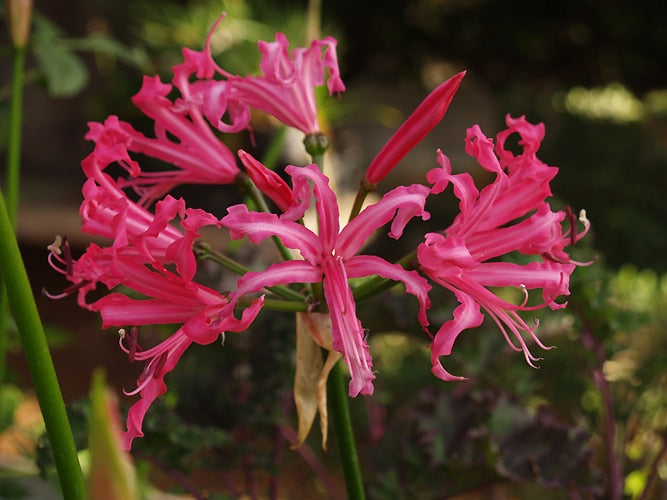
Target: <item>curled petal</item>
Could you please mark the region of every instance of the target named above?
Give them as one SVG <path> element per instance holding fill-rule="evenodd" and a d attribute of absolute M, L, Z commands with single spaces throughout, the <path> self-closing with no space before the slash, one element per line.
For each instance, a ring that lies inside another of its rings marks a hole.
<path fill-rule="evenodd" d="M 400 186 L 387 193 L 377 202 L 367 207 L 343 229 L 336 243 L 337 254 L 346 258 L 355 254 L 368 239 L 374 231 L 390 221 L 392 221 L 391 229 L 389 235 L 395 239 L 400 237 L 405 226 L 413 217 L 418 216 L 427 221 L 431 214 L 424 210 L 425 201 L 430 191 L 425 185 L 411 185 L 409 186 Z"/>
<path fill-rule="evenodd" d="M 432 373 L 439 378 L 446 381 L 451 381 L 464 380 L 465 377 L 456 376 L 451 374 L 445 370 L 441 363 L 440 356 L 447 356 L 451 354 L 454 342 L 463 330 L 477 327 L 481 325 L 483 321 L 483 316 L 480 311 L 479 305 L 469 296 L 455 289 L 456 296 L 460 304 L 454 311 L 454 318 L 444 323 L 437 332 L 431 346 L 431 351 Z"/>
<path fill-rule="evenodd" d="M 514 163 L 521 157 L 525 157 L 532 160 L 536 158 L 536 154 L 545 135 L 545 125 L 541 123 L 535 125 L 528 123 L 524 116 L 515 119 L 508 114 L 506 118 L 507 129 L 498 133 L 497 140 L 496 151 L 503 165 L 510 165 Z M 518 133 L 521 138 L 518 144 L 524 148 L 522 154 L 517 157 L 512 152 L 505 149 L 505 143 L 507 138 L 514 133 Z"/>
<path fill-rule="evenodd" d="M 402 282 L 406 286 L 406 291 L 415 297 L 419 303 L 419 309 L 418 318 L 421 325 L 425 328 L 430 324 L 426 314 L 431 305 L 428 295 L 431 288 L 427 281 L 415 271 L 406 270 L 399 265 L 390 263 L 376 256 L 364 255 L 351 257 L 346 263 L 346 271 L 349 278 L 363 277 L 376 274 L 384 278 Z"/>
<path fill-rule="evenodd" d="M 260 212 L 248 212 L 246 205 L 235 205 L 227 208 L 228 214 L 221 221 L 222 225 L 228 228 L 233 239 L 239 239 L 246 236 L 254 243 L 258 243 L 271 236 L 278 236 L 288 248 L 298 249 L 304 258 L 314 263 L 322 253 L 319 239 L 313 232 L 296 222 L 280 219 L 277 215 Z"/>
<path fill-rule="evenodd" d="M 176 342 L 171 343 L 170 348 L 164 352 L 164 356 L 159 364 L 152 365 L 153 371 L 142 375 L 147 378 L 143 381 L 140 393 L 141 397 L 130 409 L 128 413 L 127 424 L 127 431 L 123 433 L 122 437 L 123 445 L 126 450 L 130 449 L 134 438 L 143 436 L 142 424 L 145 416 L 152 403 L 160 396 L 166 393 L 167 387 L 164 381 L 165 375 L 173 370 L 183 354 L 193 341 L 182 334 L 173 334 L 178 337 Z"/>
<path fill-rule="evenodd" d="M 293 188 L 296 198 L 302 201 L 310 198 L 310 189 L 307 183 L 312 182 L 313 186 L 312 191 L 315 197 L 318 220 L 320 243 L 325 252 L 329 253 L 333 250 L 335 241 L 339 232 L 339 218 L 338 201 L 336 195 L 329 186 L 329 180 L 319 169 L 316 165 L 312 164 L 305 167 L 288 166 L 285 170 L 293 178 Z"/>

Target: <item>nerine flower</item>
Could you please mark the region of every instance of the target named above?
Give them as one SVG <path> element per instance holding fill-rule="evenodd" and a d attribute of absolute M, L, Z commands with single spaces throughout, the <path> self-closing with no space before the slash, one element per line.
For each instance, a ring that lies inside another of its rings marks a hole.
<path fill-rule="evenodd" d="M 79 306 L 88 309 L 87 294 L 101 282 L 112 288 L 116 279 L 113 273 L 109 274 L 109 263 L 113 256 L 120 254 L 133 257 L 139 262 L 161 268 L 168 264 L 174 264 L 178 273 L 187 280 L 193 279 L 196 269 L 196 260 L 191 247 L 193 242 L 199 235 L 199 229 L 206 225 L 219 225 L 217 218 L 200 209 L 186 208 L 184 200 L 168 196 L 157 203 L 151 212 L 129 199 L 114 180 L 102 170 L 106 165 L 100 164 L 95 154 L 91 154 L 81 162 L 87 178 L 82 190 L 84 197 L 80 210 L 83 231 L 89 234 L 113 240 L 110 247 L 101 247 L 92 243 L 80 258 L 74 261 L 66 244 L 62 247 L 54 245 L 48 259 L 53 267 L 66 276 L 73 285 L 63 294 L 50 297 L 57 298 L 77 292 Z M 180 218 L 182 231 L 169 223 L 176 218 Z"/>
<path fill-rule="evenodd" d="M 127 170 L 130 178 L 119 181 L 122 187 L 131 186 L 140 197 L 140 203 L 145 206 L 164 195 L 177 185 L 187 183 L 222 184 L 232 183 L 239 170 L 233 154 L 216 135 L 215 130 L 227 133 L 237 132 L 249 126 L 250 114 L 246 105 L 226 98 L 230 90 L 228 81 L 214 80 L 216 67 L 210 55 L 210 33 L 204 52 L 183 48 L 183 63 L 173 67 L 173 85 L 162 82 L 158 76 L 144 77 L 141 89 L 131 100 L 148 118 L 153 119 L 154 137 L 149 137 L 112 115 L 104 123 L 90 122 L 86 138 L 95 141 L 94 153 L 105 166 L 115 161 Z M 168 170 L 156 171 L 143 171 L 129 152 L 142 154 L 162 161 L 170 166 Z M 173 87 L 177 88 L 180 96 L 170 99 Z"/>
<path fill-rule="evenodd" d="M 290 52 L 287 37 L 279 31 L 274 42 L 258 41 L 258 48 L 262 55 L 260 66 L 262 74 L 255 76 L 241 76 L 232 74 L 219 66 L 212 58 L 210 47 L 212 34 L 224 18 L 224 14 L 216 21 L 209 34 L 203 51 L 184 49 L 185 63 L 174 69 L 174 83 L 184 95 L 192 89 L 193 97 L 185 100 L 202 107 L 204 114 L 212 123 L 224 125 L 221 120 L 227 112 L 233 119 L 229 128 L 218 127 L 221 131 L 230 132 L 244 128 L 251 108 L 263 111 L 275 117 L 282 123 L 300 130 L 306 134 L 319 133 L 315 88 L 327 84 L 330 95 L 345 91 L 345 86 L 340 76 L 336 51 L 337 41 L 331 37 L 312 41 L 308 48 L 297 47 Z M 191 85 L 187 85 L 187 78 L 182 77 L 184 72 L 188 76 L 194 73 L 200 79 Z M 216 74 L 222 76 L 225 80 L 213 80 Z"/>
<path fill-rule="evenodd" d="M 181 356 L 192 343 L 209 344 L 226 332 L 246 331 L 261 308 L 262 299 L 255 300 L 237 320 L 234 314 L 234 306 L 224 294 L 192 281 L 197 267 L 192 245 L 202 227 L 208 225 L 220 226 L 219 219 L 202 210 L 186 208 L 184 200 L 168 196 L 158 202 L 152 212 L 130 200 L 113 179 L 103 171 L 104 165 L 99 163 L 96 155 L 91 154 L 81 163 L 88 178 L 83 189 L 84 199 L 80 211 L 85 232 L 111 239 L 113 244 L 103 247 L 92 243 L 79 259 L 73 260 L 66 244 L 52 247 L 49 259 L 54 268 L 65 275 L 73 284 L 62 296 L 78 292 L 78 304 L 101 315 L 104 328 L 131 326 L 130 332 L 121 336 L 121 348 L 128 354 L 130 361 L 145 361 L 145 367 L 138 379 L 136 388 L 127 395 L 141 394 L 141 398 L 131 408 L 128 415 L 128 428 L 123 438 L 128 449 L 134 437 L 143 436 L 141 428 L 144 416 L 153 401 L 167 390 L 163 377 L 174 368 Z M 182 325 L 164 341 L 149 349 L 143 351 L 138 343 L 136 326 L 178 323 Z M 121 285 L 134 293 L 133 297 L 114 291 L 90 303 L 86 296 L 101 283 L 110 291 Z M 171 223 L 180 219 L 180 230 Z"/>
<path fill-rule="evenodd" d="M 428 233 L 418 248 L 418 259 L 425 274 L 435 282 L 452 291 L 460 304 L 455 310 L 453 319 L 443 324 L 437 332 L 432 345 L 432 372 L 443 380 L 457 380 L 463 378 L 452 375 L 443 368 L 439 357 L 451 354 L 453 344 L 463 330 L 479 326 L 483 320 L 482 309 L 494 320 L 512 348 L 522 351 L 530 365 L 537 359 L 530 353 L 523 335 L 531 337 L 541 348 L 547 348 L 535 335 L 535 327 L 527 324 L 518 313 L 548 306 L 552 309 L 562 308 L 566 304 L 556 302 L 557 297 L 569 294 L 569 278 L 577 263 L 571 260 L 564 248 L 580 239 L 588 231 L 588 222 L 582 214 L 583 231 L 577 233 L 575 221 L 570 220 L 570 228 L 564 233 L 561 225 L 568 215 L 562 211 L 553 212 L 545 199 L 551 195 L 549 184 L 559 169 L 543 164 L 536 155 L 544 134 L 544 124 L 532 125 L 522 117 L 514 119 L 507 115 L 508 129 L 498 134 L 495 154 L 492 139 L 486 138 L 477 125 L 467 130 L 466 152 L 475 158 L 482 167 L 496 176 L 494 181 L 479 191 L 469 173 L 453 174 L 448 158 L 439 151 L 438 161 L 442 168 L 432 170 L 427 175 L 434 194 L 441 193 L 450 183 L 459 201 L 460 212 L 450 226 L 441 233 Z M 515 304 L 501 298 L 492 291 L 491 287 L 514 287 L 522 292 L 524 299 L 520 304 Z M 536 260 L 525 265 L 495 260 L 512 252 L 536 256 Z M 512 133 L 518 133 L 523 152 L 516 156 L 505 148 L 505 141 Z M 542 289 L 542 304 L 527 306 L 530 289 Z"/>
<path fill-rule="evenodd" d="M 428 324 L 426 312 L 429 306 L 428 293 L 430 286 L 419 274 L 371 255 L 356 255 L 364 243 L 375 230 L 392 220 L 389 236 L 399 239 L 407 222 L 415 215 L 427 219 L 429 215 L 424 210 L 424 202 L 429 190 L 426 186 L 416 185 L 399 187 L 388 193 L 378 202 L 368 207 L 341 230 L 339 224 L 339 212 L 335 194 L 329 186 L 327 177 L 314 164 L 301 168 L 289 166 L 285 170 L 292 177 L 294 202 L 280 218 L 275 214 L 251 212 L 243 205 L 231 206 L 221 223 L 229 228 L 232 238 L 248 237 L 255 244 L 271 236 L 278 236 L 287 247 L 298 250 L 304 260 L 295 260 L 274 264 L 264 271 L 248 273 L 239 279 L 234 299 L 249 293 L 261 291 L 264 287 L 292 283 L 296 280 L 303 283 L 323 283 L 324 298 L 332 320 L 333 349 L 344 354 L 351 376 L 349 395 L 372 394 L 374 374 L 371 369 L 372 363 L 363 328 L 356 315 L 356 305 L 347 279 L 376 275 L 404 283 L 408 292 L 417 298 L 420 306 L 419 320 L 424 327 Z M 318 218 L 319 232 L 315 233 L 298 222 L 310 204 L 313 195 Z"/>
<path fill-rule="evenodd" d="M 275 42 L 259 41 L 258 45 L 262 56 L 260 67 L 263 75 L 239 77 L 227 74 L 233 90 L 231 96 L 254 108 L 261 110 L 273 116 L 284 124 L 300 130 L 308 135 L 319 132 L 315 91 L 315 87 L 322 86 L 326 82 L 330 95 L 342 92 L 346 89 L 339 72 L 336 49 L 337 41 L 331 37 L 313 41 L 309 48 L 296 48 L 290 53 L 288 49 L 289 43 L 284 33 L 277 33 Z"/>
<path fill-rule="evenodd" d="M 130 395 L 140 394 L 140 399 L 128 410 L 127 429 L 123 436 L 125 447 L 129 449 L 134 438 L 143 436 L 142 427 L 143 418 L 154 400 L 166 392 L 165 375 L 173 369 L 186 349 L 194 342 L 200 344 L 210 344 L 228 332 L 240 332 L 246 330 L 253 321 L 261 308 L 263 299 L 259 298 L 243 311 L 241 318 L 237 319 L 234 314 L 234 304 L 219 292 L 181 277 L 164 269 L 160 270 L 151 268 L 125 256 L 115 256 L 111 262 L 112 269 L 117 274 L 119 283 L 144 296 L 142 299 L 134 299 L 120 293 L 112 293 L 93 303 L 90 308 L 100 313 L 104 328 L 147 325 L 174 324 L 182 325 L 166 339 L 152 348 L 144 350 L 138 345 L 136 329 L 130 330 L 130 337 L 123 329 L 120 341 L 121 347 L 128 355 L 130 361 L 145 361 L 145 366 L 137 381 L 137 388 L 125 394 Z"/>

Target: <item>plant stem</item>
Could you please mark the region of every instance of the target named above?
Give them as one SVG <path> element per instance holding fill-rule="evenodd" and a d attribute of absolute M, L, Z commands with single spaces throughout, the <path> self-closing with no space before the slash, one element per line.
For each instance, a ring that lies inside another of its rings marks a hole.
<path fill-rule="evenodd" d="M 362 500 L 366 498 L 363 486 L 363 482 L 348 405 L 348 397 L 339 361 L 334 366 L 329 375 L 328 386 L 332 410 L 331 414 L 342 463 L 346 486 L 349 500 Z"/>
<path fill-rule="evenodd" d="M 16 226 L 18 208 L 20 177 L 21 135 L 22 123 L 22 111 L 23 77 L 26 53 L 25 47 L 16 47 L 14 50 L 12 80 L 12 87 L 9 120 L 9 128 L 7 150 L 7 166 L 5 191 L 7 212 L 12 227 Z"/>
<path fill-rule="evenodd" d="M 246 266 L 225 255 L 212 251 L 208 244 L 200 242 L 195 245 L 194 250 L 196 255 L 199 260 L 210 260 L 240 275 L 246 274 L 249 270 Z M 286 286 L 278 285 L 266 288 L 266 289 L 279 296 L 291 301 L 304 302 L 305 298 L 303 294 Z"/>
<path fill-rule="evenodd" d="M 83 478 L 75 446 L 64 403 L 34 298 L 31 289 L 27 274 L 11 224 L 3 196 L 0 193 L 0 271 L 4 278 L 9 301 L 18 329 L 34 387 L 53 452 L 60 483 L 64 498 L 68 500 L 83 499 L 85 491 Z"/>
<path fill-rule="evenodd" d="M 9 116 L 9 127 L 7 149 L 6 194 L 7 211 L 10 228 L 14 233 L 17 218 L 20 180 L 20 166 L 22 113 L 23 81 L 26 53 L 26 47 L 13 47 L 13 67 L 11 85 L 11 96 Z M 6 289 L 0 272 L 0 385 L 5 381 L 9 333 L 8 329 L 9 321 L 9 303 Z"/>

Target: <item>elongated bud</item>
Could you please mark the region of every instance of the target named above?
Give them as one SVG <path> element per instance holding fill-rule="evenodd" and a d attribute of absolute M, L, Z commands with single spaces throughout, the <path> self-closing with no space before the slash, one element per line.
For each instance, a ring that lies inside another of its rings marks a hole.
<path fill-rule="evenodd" d="M 371 163 L 368 168 L 364 178 L 366 185 L 375 185 L 385 177 L 407 153 L 429 133 L 443 118 L 454 95 L 458 89 L 461 81 L 465 75 L 465 71 L 457 74 L 434 89 L 420 104 L 392 136 Z"/>
<path fill-rule="evenodd" d="M 33 0 L 8 0 L 7 3 L 9 26 L 12 42 L 14 47 L 21 48 L 27 45 L 30 33 L 30 29 L 33 6 Z"/>
<path fill-rule="evenodd" d="M 269 169 L 251 155 L 242 150 L 238 150 L 238 155 L 246 169 L 247 174 L 260 191 L 275 203 L 282 212 L 286 211 L 288 207 L 292 204 L 293 198 L 292 190 L 286 182 L 275 172 Z"/>

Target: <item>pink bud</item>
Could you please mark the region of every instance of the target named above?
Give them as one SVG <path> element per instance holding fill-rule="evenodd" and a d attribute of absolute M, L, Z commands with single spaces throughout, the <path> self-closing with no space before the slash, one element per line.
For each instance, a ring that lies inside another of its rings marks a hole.
<path fill-rule="evenodd" d="M 428 95 L 393 135 L 370 164 L 365 175 L 365 182 L 371 185 L 376 184 L 384 178 L 408 152 L 428 134 L 443 118 L 454 95 L 458 89 L 461 81 L 465 74 L 464 70 L 441 84 Z"/>

